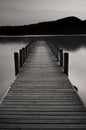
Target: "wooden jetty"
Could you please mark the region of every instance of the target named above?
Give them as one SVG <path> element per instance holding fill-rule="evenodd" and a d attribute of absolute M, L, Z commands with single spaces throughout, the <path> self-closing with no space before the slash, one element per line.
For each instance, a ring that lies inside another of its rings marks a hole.
<path fill-rule="evenodd" d="M 58 57 L 57 58 L 53 55 L 52 51 L 56 50 L 54 48 L 53 50 L 53 45 L 48 43 L 48 45 L 46 41 L 38 41 L 34 43 L 34 47 L 32 47 L 30 55 L 26 59 L 24 65 L 21 57 L 21 66 L 22 66 L 14 82 L 11 86 L 0 107 L 0 129 L 3 130 L 36 130 L 34 129 L 41 130 L 86 130 L 86 110 L 83 105 L 79 97 L 73 88 L 73 87 L 68 78 L 67 74 L 65 74 L 57 61 Z M 21 54 L 19 55 L 23 55 L 21 51 L 20 50 Z M 62 62 L 61 65 L 63 65 Z"/>

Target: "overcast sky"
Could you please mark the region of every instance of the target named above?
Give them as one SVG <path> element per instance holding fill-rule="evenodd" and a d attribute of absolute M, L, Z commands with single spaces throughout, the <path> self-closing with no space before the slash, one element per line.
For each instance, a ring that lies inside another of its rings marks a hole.
<path fill-rule="evenodd" d="M 0 26 L 3 25 L 23 25 L 35 23 L 43 21 L 57 20 L 57 19 L 69 16 L 75 16 L 80 18 L 81 19 L 86 19 L 86 0 L 0 0 Z"/>

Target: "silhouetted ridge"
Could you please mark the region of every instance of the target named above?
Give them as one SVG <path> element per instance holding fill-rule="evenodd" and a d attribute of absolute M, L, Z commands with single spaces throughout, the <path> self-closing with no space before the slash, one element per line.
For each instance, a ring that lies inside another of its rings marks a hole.
<path fill-rule="evenodd" d="M 6 26 L 0 27 L 0 35 L 49 35 L 47 34 L 51 35 L 54 34 L 52 35 L 57 34 L 86 34 L 86 21 L 83 21 L 76 17 L 72 16 L 73 17 L 68 17 L 54 21 L 47 22 L 43 22 L 35 24 L 28 25 L 18 26 Z"/>
<path fill-rule="evenodd" d="M 72 17 L 68 17 L 57 20 L 58 21 L 59 21 L 66 22 L 64 21 L 69 22 L 81 22 L 81 19 L 77 18 L 78 17 L 70 16 Z"/>

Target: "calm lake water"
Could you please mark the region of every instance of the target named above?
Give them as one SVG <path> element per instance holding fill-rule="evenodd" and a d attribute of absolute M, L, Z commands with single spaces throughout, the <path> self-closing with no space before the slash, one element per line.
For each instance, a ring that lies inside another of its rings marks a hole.
<path fill-rule="evenodd" d="M 76 86 L 78 89 L 79 96 L 80 96 L 86 107 L 86 48 L 80 47 L 82 48 L 80 48 L 77 50 L 73 52 L 69 52 L 69 56 L 70 54 L 69 59 L 70 59 L 69 62 L 69 78 L 72 84 Z"/>
<path fill-rule="evenodd" d="M 14 60 L 14 52 L 18 52 L 19 50 L 20 49 L 25 46 L 25 43 L 21 42 L 19 43 L 17 42 L 18 43 L 14 42 L 7 43 L 9 42 L 5 43 L 7 42 L 3 43 L 4 42 L 0 43 L 0 102 L 2 98 L 12 83 L 14 81 L 15 77 Z"/>
<path fill-rule="evenodd" d="M 50 38 L 47 39 L 52 41 L 52 39 L 53 39 L 54 42 L 58 43 L 58 45 L 65 49 L 68 53 L 69 51 L 69 78 L 72 84 L 78 88 L 78 91 L 79 95 L 86 106 L 86 36 L 82 37 L 78 36 L 74 37 L 73 36 L 69 37 L 62 37 L 58 36 L 54 38 L 48 39 Z M 17 40 L 17 38 L 5 38 L 5 37 L 0 39 L 0 101 L 1 101 L 3 97 L 14 80 L 15 78 L 14 60 L 14 52 L 17 52 L 28 43 L 29 43 L 28 40 L 29 42 L 28 38 L 24 39 L 20 38 Z M 82 44 L 81 42 L 82 40 Z"/>

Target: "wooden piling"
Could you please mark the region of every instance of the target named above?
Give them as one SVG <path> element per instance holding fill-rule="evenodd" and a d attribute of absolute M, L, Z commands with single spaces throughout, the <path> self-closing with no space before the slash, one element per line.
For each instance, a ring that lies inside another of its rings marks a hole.
<path fill-rule="evenodd" d="M 64 74 L 65 72 L 68 76 L 68 66 L 69 58 L 69 54 L 68 53 L 64 53 Z"/>
<path fill-rule="evenodd" d="M 27 50 L 27 46 L 25 47 L 26 53 L 26 60 L 28 56 Z"/>
<path fill-rule="evenodd" d="M 25 61 L 25 48 L 22 48 L 23 54 L 23 64 Z"/>
<path fill-rule="evenodd" d="M 17 75 L 19 71 L 19 70 L 22 66 L 27 58 L 30 52 L 28 51 L 31 51 L 31 44 L 29 45 L 30 44 L 27 45 L 21 49 L 19 51 L 19 57 L 17 52 L 14 53 L 14 57 L 15 67 L 15 75 Z"/>
<path fill-rule="evenodd" d="M 26 60 L 28 56 L 27 55 L 27 46 L 25 46 L 25 58 Z"/>
<path fill-rule="evenodd" d="M 0 105 L 0 130 L 18 130 L 18 129 L 22 130 L 26 129 L 30 130 L 50 130 L 48 129 L 55 130 L 86 130 L 86 110 L 81 101 L 79 97 L 75 91 L 67 76 L 66 77 L 59 65 L 56 61 L 55 57 L 53 57 L 52 53 L 48 46 L 47 46 L 46 42 L 40 41 L 39 45 L 39 40 L 37 43 L 36 41 L 36 46 L 33 50 L 31 55 L 25 63 L 24 66 L 19 73 L 14 82 L 11 86 L 7 94 Z M 68 62 L 68 54 L 65 54 L 65 64 L 69 63 Z M 42 50 L 44 51 L 39 51 Z M 40 57 L 41 54 L 41 59 Z"/>
<path fill-rule="evenodd" d="M 60 49 L 60 66 L 63 67 L 63 49 Z"/>
<path fill-rule="evenodd" d="M 20 69 L 22 67 L 23 63 L 23 53 L 21 48 L 19 52 L 20 56 Z"/>
<path fill-rule="evenodd" d="M 18 57 L 18 53 L 16 52 L 15 51 L 14 56 L 15 68 L 15 76 L 18 74 L 19 70 L 19 64 Z"/>
<path fill-rule="evenodd" d="M 29 43 L 27 46 L 27 54 L 29 57 Z"/>

